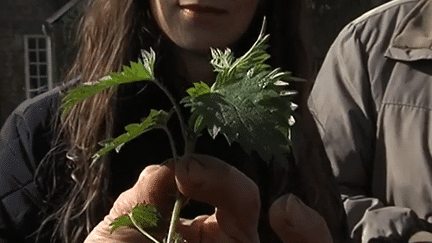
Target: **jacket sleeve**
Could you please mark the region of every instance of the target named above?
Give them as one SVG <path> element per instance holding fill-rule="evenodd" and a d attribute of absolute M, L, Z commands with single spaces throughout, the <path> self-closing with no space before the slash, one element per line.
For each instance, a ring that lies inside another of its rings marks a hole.
<path fill-rule="evenodd" d="M 20 231 L 22 219 L 27 217 L 29 213 L 26 200 L 22 195 L 30 185 L 32 177 L 27 167 L 31 159 L 26 150 L 26 148 L 29 142 L 26 136 L 19 131 L 22 121 L 18 114 L 14 113 L 8 119 L 4 125 L 0 133 L 0 183 L 1 187 L 0 192 L 0 243 L 25 242 L 22 232 Z"/>
<path fill-rule="evenodd" d="M 0 243 L 17 243 L 34 242 L 35 230 L 40 226 L 40 214 L 42 206 L 42 201 L 40 193 L 34 179 L 34 175 L 39 162 L 47 151 L 47 134 L 50 118 L 51 96 L 42 96 L 37 99 L 29 100 L 22 103 L 8 118 L 0 131 Z"/>
<path fill-rule="evenodd" d="M 371 184 L 373 169 L 376 127 L 376 110 L 372 94 L 367 65 L 367 57 L 355 27 L 349 24 L 339 35 L 331 47 L 317 77 L 308 101 L 308 105 L 318 127 L 324 147 L 337 181 L 347 215 L 350 233 L 353 242 L 360 242 L 365 243 L 378 238 L 400 242 L 414 231 L 422 228 L 422 222 L 412 210 L 405 208 L 385 206 L 381 201 L 376 198 L 371 197 Z"/>

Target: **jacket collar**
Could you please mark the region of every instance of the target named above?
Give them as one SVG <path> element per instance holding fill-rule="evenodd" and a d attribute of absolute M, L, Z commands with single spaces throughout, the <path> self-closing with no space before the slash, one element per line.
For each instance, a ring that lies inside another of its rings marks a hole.
<path fill-rule="evenodd" d="M 396 30 L 394 37 L 386 53 L 386 56 L 393 59 L 404 61 L 414 61 L 424 59 L 432 59 L 432 1 L 428 0 L 420 0 L 419 2 L 403 20 Z"/>

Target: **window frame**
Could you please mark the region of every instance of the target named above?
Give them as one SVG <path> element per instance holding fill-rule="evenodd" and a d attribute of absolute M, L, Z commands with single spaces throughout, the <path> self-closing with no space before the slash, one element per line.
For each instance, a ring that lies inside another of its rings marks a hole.
<path fill-rule="evenodd" d="M 52 55 L 52 49 L 51 40 L 50 36 L 46 35 L 24 35 L 24 50 L 25 72 L 26 98 L 28 99 L 38 95 L 39 94 L 44 93 L 40 91 L 46 86 L 41 86 L 34 89 L 31 88 L 31 78 L 38 78 L 38 85 L 40 85 L 40 78 L 47 78 L 47 85 L 49 91 L 53 88 L 53 78 Z M 30 65 L 37 65 L 38 68 L 37 75 L 31 75 Z M 41 51 L 46 51 L 46 62 L 40 62 L 39 57 Z M 37 40 L 35 49 L 29 47 L 29 42 L 31 38 Z M 40 75 L 39 68 L 40 70 L 40 65 L 46 65 L 46 75 Z M 30 52 L 32 51 L 36 52 L 36 62 L 31 62 L 30 57 Z M 39 39 L 45 39 L 45 48 L 40 48 L 39 43 Z"/>

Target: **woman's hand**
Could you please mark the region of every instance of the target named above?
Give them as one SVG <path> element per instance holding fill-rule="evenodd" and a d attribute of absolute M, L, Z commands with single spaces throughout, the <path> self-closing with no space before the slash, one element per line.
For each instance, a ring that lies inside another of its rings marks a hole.
<path fill-rule="evenodd" d="M 151 204 L 156 206 L 161 213 L 163 218 L 169 220 L 171 211 L 173 207 L 176 193 L 177 191 L 173 164 L 169 166 L 152 165 L 145 168 L 140 175 L 139 179 L 133 187 L 119 195 L 109 213 L 89 234 L 84 243 L 142 243 L 153 242 L 136 230 L 124 227 L 117 230 L 111 234 L 110 232 L 111 226 L 109 226 L 117 217 L 129 213 L 137 204 Z M 149 232 L 161 242 L 166 232 L 159 231 Z"/>
<path fill-rule="evenodd" d="M 178 227 L 178 231 L 188 243 L 212 242 L 217 243 L 243 242 L 248 243 L 259 242 L 257 227 L 260 209 L 259 191 L 255 183 L 235 168 L 216 158 L 204 155 L 194 155 L 180 160 L 174 166 L 171 162 L 164 166 L 156 165 L 149 166 L 142 172 L 138 181 L 133 187 L 119 196 L 109 214 L 91 233 L 84 242 L 109 242 L 123 243 L 130 242 L 151 242 L 137 231 L 132 229 L 122 228 L 110 235 L 109 230 L 109 225 L 116 217 L 129 212 L 135 205 L 144 203 L 156 205 L 164 218 L 169 219 L 177 189 L 186 197 L 208 203 L 216 208 L 215 213 L 211 215 L 203 215 L 191 220 L 181 219 Z M 332 242 L 331 236 L 324 219 L 316 212 L 304 204 L 293 195 L 287 195 L 278 199 L 272 206 L 270 210 L 270 220 L 272 228 L 285 243 L 298 242 L 319 242 L 328 243 Z M 161 241 L 166 233 L 166 229 L 158 231 L 150 232 Z"/>
<path fill-rule="evenodd" d="M 309 243 L 332 243 L 333 241 L 330 231 L 323 217 L 320 216 L 316 211 L 309 207 L 293 194 L 288 194 L 281 197 L 274 202 L 270 209 L 269 216 L 270 214 L 270 223 L 272 228 L 283 241 L 285 243 Z"/>
<path fill-rule="evenodd" d="M 216 208 L 215 213 L 209 216 L 200 216 L 192 220 L 183 220 L 179 226 L 179 232 L 189 243 L 212 242 L 251 242 L 249 243 L 259 242 L 258 232 L 257 232 L 260 209 L 260 204 L 259 191 L 256 184 L 242 173 L 233 167 L 218 159 L 210 156 L 202 155 L 195 155 L 181 159 L 176 165 L 176 180 L 179 191 L 187 197 L 199 201 L 208 203 Z"/>

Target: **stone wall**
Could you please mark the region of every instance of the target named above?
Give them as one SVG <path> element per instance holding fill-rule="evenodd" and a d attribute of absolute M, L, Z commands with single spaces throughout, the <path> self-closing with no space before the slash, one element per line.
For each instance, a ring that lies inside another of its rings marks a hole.
<path fill-rule="evenodd" d="M 0 79 L 0 124 L 2 124 L 6 118 L 18 104 L 22 102 L 25 98 L 25 82 L 24 59 L 24 34 L 43 34 L 41 26 L 44 20 L 50 15 L 53 10 L 49 5 L 45 4 L 40 0 L 16 0 L 8 1 L 0 1 Z"/>

